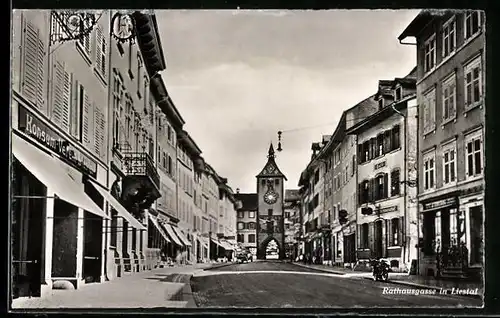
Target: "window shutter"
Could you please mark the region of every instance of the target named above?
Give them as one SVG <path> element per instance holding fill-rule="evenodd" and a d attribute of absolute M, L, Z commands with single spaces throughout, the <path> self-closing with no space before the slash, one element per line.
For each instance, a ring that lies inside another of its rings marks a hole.
<path fill-rule="evenodd" d="M 102 55 L 103 53 L 102 49 L 103 47 L 103 34 L 102 30 L 100 26 L 99 25 L 96 29 L 96 65 L 99 72 L 103 75 L 105 75 L 104 72 Z"/>
<path fill-rule="evenodd" d="M 80 85 L 78 81 L 72 79 L 72 88 L 70 108 L 70 133 L 73 137 L 78 138 L 79 136 L 79 131 L 80 127 L 79 123 L 80 113 L 81 109 L 79 104 L 80 100 Z"/>
<path fill-rule="evenodd" d="M 382 242 L 381 241 L 382 249 L 382 257 L 387 257 L 388 236 L 388 220 L 387 219 L 381 222 L 381 223 L 384 228 L 385 226 L 385 231 L 383 231 L 385 235 L 384 235 L 380 238 Z"/>
<path fill-rule="evenodd" d="M 362 232 L 361 234 L 362 226 L 358 224 L 357 227 L 357 231 L 356 235 L 357 239 L 357 249 L 361 249 L 362 248 L 361 244 L 361 240 Z"/>
<path fill-rule="evenodd" d="M 105 159 L 105 154 L 106 150 L 105 143 L 105 117 L 103 112 L 100 107 L 94 104 L 94 130 L 95 142 L 94 144 L 95 148 L 95 152 L 100 159 Z"/>
<path fill-rule="evenodd" d="M 83 99 L 84 103 L 83 110 L 83 141 L 84 145 L 92 149 L 94 138 L 94 133 L 93 129 L 94 123 L 94 116 L 93 105 L 90 100 L 89 96 L 84 89 L 84 95 Z"/>
<path fill-rule="evenodd" d="M 52 74 L 52 117 L 52 121 L 58 126 L 62 126 L 63 111 L 64 105 L 63 107 L 64 91 L 64 63 L 56 60 L 54 63 L 54 70 Z"/>
<path fill-rule="evenodd" d="M 389 197 L 388 192 L 388 175 L 386 172 L 384 175 L 384 190 L 383 197 L 381 198 L 385 198 Z"/>
<path fill-rule="evenodd" d="M 64 77 L 63 100 L 63 104 L 62 123 L 62 127 L 64 131 L 69 132 L 70 124 L 70 110 L 71 106 L 72 80 L 73 76 L 65 68 L 64 73 Z"/>
<path fill-rule="evenodd" d="M 393 220 L 392 219 L 388 219 L 387 221 L 386 219 L 386 228 L 387 246 L 393 246 L 393 223 L 392 225 Z"/>
<path fill-rule="evenodd" d="M 377 138 L 372 138 L 371 141 L 371 147 L 372 155 L 371 157 L 372 159 L 377 157 L 378 149 L 377 142 Z"/>
<path fill-rule="evenodd" d="M 374 249 L 374 242 L 375 244 L 374 237 L 374 222 L 370 222 L 372 223 L 369 223 L 368 230 L 369 246 L 370 252 L 370 257 L 373 257 Z"/>
<path fill-rule="evenodd" d="M 364 203 L 363 200 L 363 182 L 359 184 L 358 185 L 358 200 L 359 204 L 363 204 Z"/>
<path fill-rule="evenodd" d="M 372 202 L 376 201 L 378 199 L 377 186 L 377 179 L 375 178 L 369 180 L 369 190 L 370 196 L 369 201 Z"/>
<path fill-rule="evenodd" d="M 44 75 L 45 65 L 45 55 L 44 44 L 40 37 L 40 30 L 32 23 L 30 21 L 24 20 L 23 27 L 23 36 L 22 49 L 23 47 L 22 62 L 23 71 L 22 73 L 21 90 L 23 95 L 39 109 L 43 109 L 45 105 L 44 103 L 45 99 Z"/>
<path fill-rule="evenodd" d="M 404 246 L 405 236 L 406 235 L 405 230 L 404 221 L 404 217 L 400 217 L 399 220 L 399 228 L 398 239 L 398 243 L 400 246 Z"/>

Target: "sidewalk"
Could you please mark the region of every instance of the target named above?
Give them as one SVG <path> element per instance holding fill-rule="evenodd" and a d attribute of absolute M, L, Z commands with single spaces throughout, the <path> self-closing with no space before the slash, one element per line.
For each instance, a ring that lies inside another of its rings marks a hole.
<path fill-rule="evenodd" d="M 76 290 L 52 290 L 49 296 L 42 298 L 19 298 L 12 301 L 12 309 L 65 308 L 142 308 L 165 307 L 175 308 L 188 306 L 190 302 L 189 295 L 183 296 L 191 290 L 186 288 L 186 280 L 193 274 L 211 266 L 211 264 L 197 264 L 175 267 L 166 267 L 132 274 L 102 283 L 87 284 Z"/>
<path fill-rule="evenodd" d="M 389 272 L 389 279 L 388 283 L 412 287 L 417 288 L 421 288 L 441 290 L 447 290 L 449 294 L 453 291 L 460 290 L 464 292 L 463 296 L 477 297 L 481 298 L 484 293 L 484 285 L 479 282 L 474 282 L 450 280 L 439 280 L 432 277 L 426 277 L 414 275 L 409 275 L 405 273 Z M 357 272 L 350 269 L 329 266 L 327 265 L 306 265 L 302 263 L 292 263 L 299 266 L 318 270 L 335 274 L 342 275 L 346 277 L 360 278 L 373 280 L 372 273 L 367 271 L 363 272 Z"/>

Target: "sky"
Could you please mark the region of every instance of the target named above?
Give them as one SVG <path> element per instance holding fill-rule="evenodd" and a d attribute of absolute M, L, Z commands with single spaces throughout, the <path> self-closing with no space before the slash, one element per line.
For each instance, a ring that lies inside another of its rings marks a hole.
<path fill-rule="evenodd" d="M 332 135 L 343 111 L 376 92 L 378 80 L 406 76 L 416 64 L 416 50 L 414 46 L 402 45 L 396 39 L 417 14 L 418 10 L 299 10 L 295 11 L 189 10 L 157 10 L 156 14 L 167 67 L 162 73 L 168 92 L 186 123 L 184 127 L 202 150 L 202 157 L 223 177 L 228 178 L 228 183 L 235 191 L 238 187 L 242 193 L 256 192 L 256 177 L 267 161 L 267 152 L 271 141 L 277 147 L 277 131 L 282 131 L 282 151 L 276 153 L 276 162 L 288 180 L 284 186 L 288 189 L 297 189 L 300 175 L 311 158 L 311 144 L 321 140 L 322 135 Z"/>

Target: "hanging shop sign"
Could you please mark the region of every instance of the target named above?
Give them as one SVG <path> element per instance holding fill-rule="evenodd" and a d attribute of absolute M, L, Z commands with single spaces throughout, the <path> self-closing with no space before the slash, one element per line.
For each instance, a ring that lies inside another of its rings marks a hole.
<path fill-rule="evenodd" d="M 112 18 L 111 23 L 112 31 L 112 35 L 120 42 L 132 41 L 135 36 L 135 21 L 133 17 L 129 14 L 117 12 Z"/>
<path fill-rule="evenodd" d="M 97 163 L 92 159 L 77 149 L 65 138 L 37 118 L 27 109 L 23 106 L 19 104 L 19 112 L 18 129 L 25 134 L 35 139 L 55 152 L 71 165 L 78 169 L 95 178 L 97 175 Z"/>
<path fill-rule="evenodd" d="M 449 198 L 442 200 L 431 202 L 423 204 L 423 209 L 424 211 L 428 210 L 432 210 L 440 208 L 448 207 L 449 206 L 453 206 L 457 205 L 457 201 L 456 197 L 452 197 L 454 198 Z"/>
<path fill-rule="evenodd" d="M 386 207 L 378 209 L 378 212 L 381 213 L 385 213 L 394 212 L 398 210 L 398 206 L 389 206 L 391 207 Z"/>

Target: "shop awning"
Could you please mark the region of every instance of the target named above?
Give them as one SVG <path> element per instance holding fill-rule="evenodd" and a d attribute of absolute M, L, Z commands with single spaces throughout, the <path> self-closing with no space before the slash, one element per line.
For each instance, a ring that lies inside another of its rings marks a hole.
<path fill-rule="evenodd" d="M 184 246 L 180 240 L 175 233 L 171 225 L 167 223 L 163 223 L 161 224 L 166 231 L 173 242 L 174 243 L 179 246 Z"/>
<path fill-rule="evenodd" d="M 219 241 L 212 238 L 211 237 L 211 241 L 218 246 L 224 248 L 220 242 Z"/>
<path fill-rule="evenodd" d="M 207 248 L 209 247 L 209 245 L 208 247 L 209 243 L 208 239 L 202 236 L 199 236 L 198 239 L 199 242 Z"/>
<path fill-rule="evenodd" d="M 146 227 L 127 211 L 126 208 L 121 205 L 110 193 L 95 182 L 90 180 L 89 181 L 96 190 L 104 197 L 106 201 L 108 201 L 111 206 L 117 211 L 118 215 L 125 219 L 131 226 L 139 230 L 146 230 Z"/>
<path fill-rule="evenodd" d="M 166 241 L 170 243 L 171 241 L 158 222 L 155 216 L 148 212 L 148 217 L 159 232 Z"/>
<path fill-rule="evenodd" d="M 184 234 L 179 228 L 172 226 L 172 228 L 183 243 L 186 246 L 193 246 Z"/>
<path fill-rule="evenodd" d="M 226 241 L 221 240 L 219 241 L 222 247 L 226 250 L 234 250 L 234 248 L 230 243 Z"/>
<path fill-rule="evenodd" d="M 105 212 L 86 195 L 83 189 L 69 174 L 58 160 L 29 143 L 20 137 L 13 133 L 12 136 L 12 152 L 16 159 L 42 183 L 54 192 L 58 198 L 103 218 L 109 219 Z"/>

